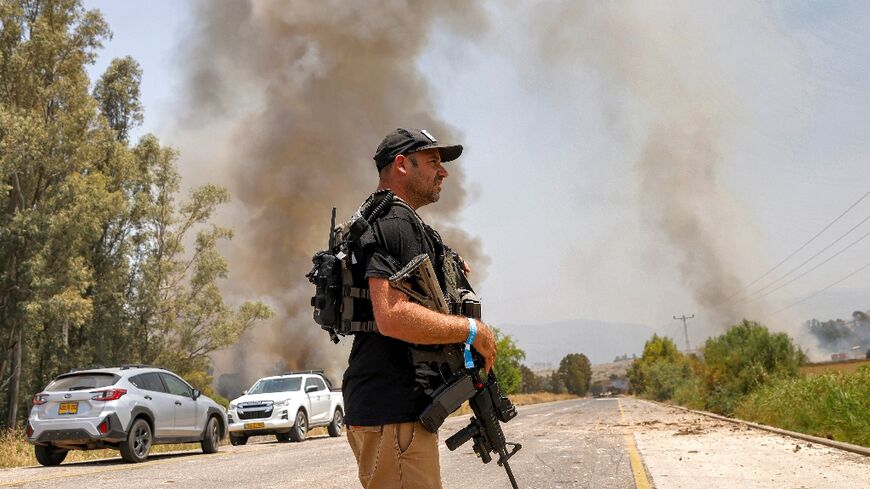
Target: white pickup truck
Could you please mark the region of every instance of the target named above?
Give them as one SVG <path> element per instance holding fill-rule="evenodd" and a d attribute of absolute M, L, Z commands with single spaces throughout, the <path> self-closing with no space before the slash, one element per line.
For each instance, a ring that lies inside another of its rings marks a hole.
<path fill-rule="evenodd" d="M 323 374 L 323 370 L 309 370 L 289 373 L 283 375 L 261 378 L 240 397 L 231 401 L 228 410 L 229 434 L 232 445 L 244 445 L 250 436 L 274 434 L 278 441 L 303 441 L 311 428 L 326 426 L 330 436 L 336 437 L 342 434 L 344 409 L 342 393 L 337 389 L 333 389 L 329 380 Z"/>

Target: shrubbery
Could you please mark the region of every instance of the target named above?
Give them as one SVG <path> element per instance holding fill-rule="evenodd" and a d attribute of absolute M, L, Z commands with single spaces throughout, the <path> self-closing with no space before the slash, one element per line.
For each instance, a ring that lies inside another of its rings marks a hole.
<path fill-rule="evenodd" d="M 758 323 L 744 320 L 720 336 L 706 341 L 701 357 L 681 354 L 672 340 L 655 335 L 646 343 L 643 355 L 634 361 L 627 374 L 634 392 L 640 396 L 661 401 L 668 400 L 691 408 L 708 410 L 786 429 L 870 447 L 870 367 L 864 367 L 856 373 L 830 373 L 814 376 L 801 376 L 798 367 L 807 360 L 805 355 L 784 333 L 772 333 Z"/>
<path fill-rule="evenodd" d="M 706 407 L 712 411 L 731 415 L 740 399 L 766 383 L 771 377 L 793 377 L 797 375 L 800 364 L 806 361 L 805 356 L 785 333 L 771 333 L 763 326 L 755 322 L 744 320 L 719 337 L 708 339 L 704 347 L 703 366 L 703 384 L 707 390 Z"/>
<path fill-rule="evenodd" d="M 642 356 L 634 361 L 627 372 L 627 378 L 634 392 L 639 393 L 656 400 L 666 400 L 672 398 L 676 389 L 687 380 L 690 375 L 689 365 L 685 356 L 679 351 L 674 343 L 670 338 L 655 335 L 645 344 Z"/>
<path fill-rule="evenodd" d="M 821 375 L 775 379 L 748 395 L 736 408 L 735 414 L 744 419 L 840 441 L 870 446 L 870 367 L 863 367 L 856 373 L 831 372 Z"/>
<path fill-rule="evenodd" d="M 796 348 L 790 338 L 782 333 L 772 333 L 758 323 L 744 320 L 719 337 L 708 339 L 703 349 L 703 359 L 681 353 L 671 339 L 654 335 L 645 345 L 643 355 L 634 361 L 628 371 L 628 379 L 634 392 L 642 396 L 660 401 L 673 400 L 682 404 L 730 415 L 742 398 L 775 377 L 792 377 L 797 375 L 799 366 L 805 359 L 804 354 Z"/>

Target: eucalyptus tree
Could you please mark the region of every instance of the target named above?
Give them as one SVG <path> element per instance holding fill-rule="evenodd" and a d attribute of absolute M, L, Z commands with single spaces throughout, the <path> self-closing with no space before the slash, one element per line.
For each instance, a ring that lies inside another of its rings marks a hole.
<path fill-rule="evenodd" d="M 225 189 L 210 185 L 194 190 L 186 201 L 178 201 L 180 182 L 176 167 L 177 153 L 148 135 L 132 146 L 131 131 L 144 120 L 140 97 L 141 67 L 130 57 L 113 60 L 91 89 L 85 67 L 94 62 L 97 51 L 112 33 L 98 11 L 84 9 L 80 0 L 0 0 L 0 391 L 5 397 L 5 425 L 14 426 L 23 405 L 21 392 L 33 393 L 61 370 L 93 364 L 114 364 L 133 361 L 160 362 L 193 376 L 199 388 L 207 388 L 211 378 L 206 374 L 209 354 L 234 342 L 244 330 L 271 314 L 260 302 L 243 302 L 235 308 L 225 303 L 217 284 L 228 275 L 228 266 L 216 249 L 218 243 L 233 236 L 231 230 L 210 223 L 216 209 L 230 198 Z M 184 249 L 185 240 L 194 242 L 191 252 Z"/>

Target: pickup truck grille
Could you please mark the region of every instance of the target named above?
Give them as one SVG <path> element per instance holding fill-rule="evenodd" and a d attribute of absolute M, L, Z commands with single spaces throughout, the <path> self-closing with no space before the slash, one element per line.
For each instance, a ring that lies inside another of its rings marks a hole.
<path fill-rule="evenodd" d="M 238 417 L 243 420 L 265 418 L 271 417 L 274 409 L 270 406 L 266 408 L 255 409 L 251 409 L 243 411 L 241 410 L 237 410 Z"/>

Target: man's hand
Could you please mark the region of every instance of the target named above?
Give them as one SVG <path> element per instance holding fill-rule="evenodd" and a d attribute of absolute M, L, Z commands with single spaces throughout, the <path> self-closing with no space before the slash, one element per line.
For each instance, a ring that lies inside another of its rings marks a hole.
<path fill-rule="evenodd" d="M 459 255 L 459 260 L 462 264 L 464 274 L 468 276 L 470 275 L 472 271 L 470 267 L 466 261 L 460 256 Z"/>
<path fill-rule="evenodd" d="M 497 351 L 497 347 L 494 333 L 491 327 L 479 320 L 477 320 L 478 331 L 473 344 L 474 349 L 483 356 L 485 364 L 484 369 L 488 375 L 495 361 Z"/>

